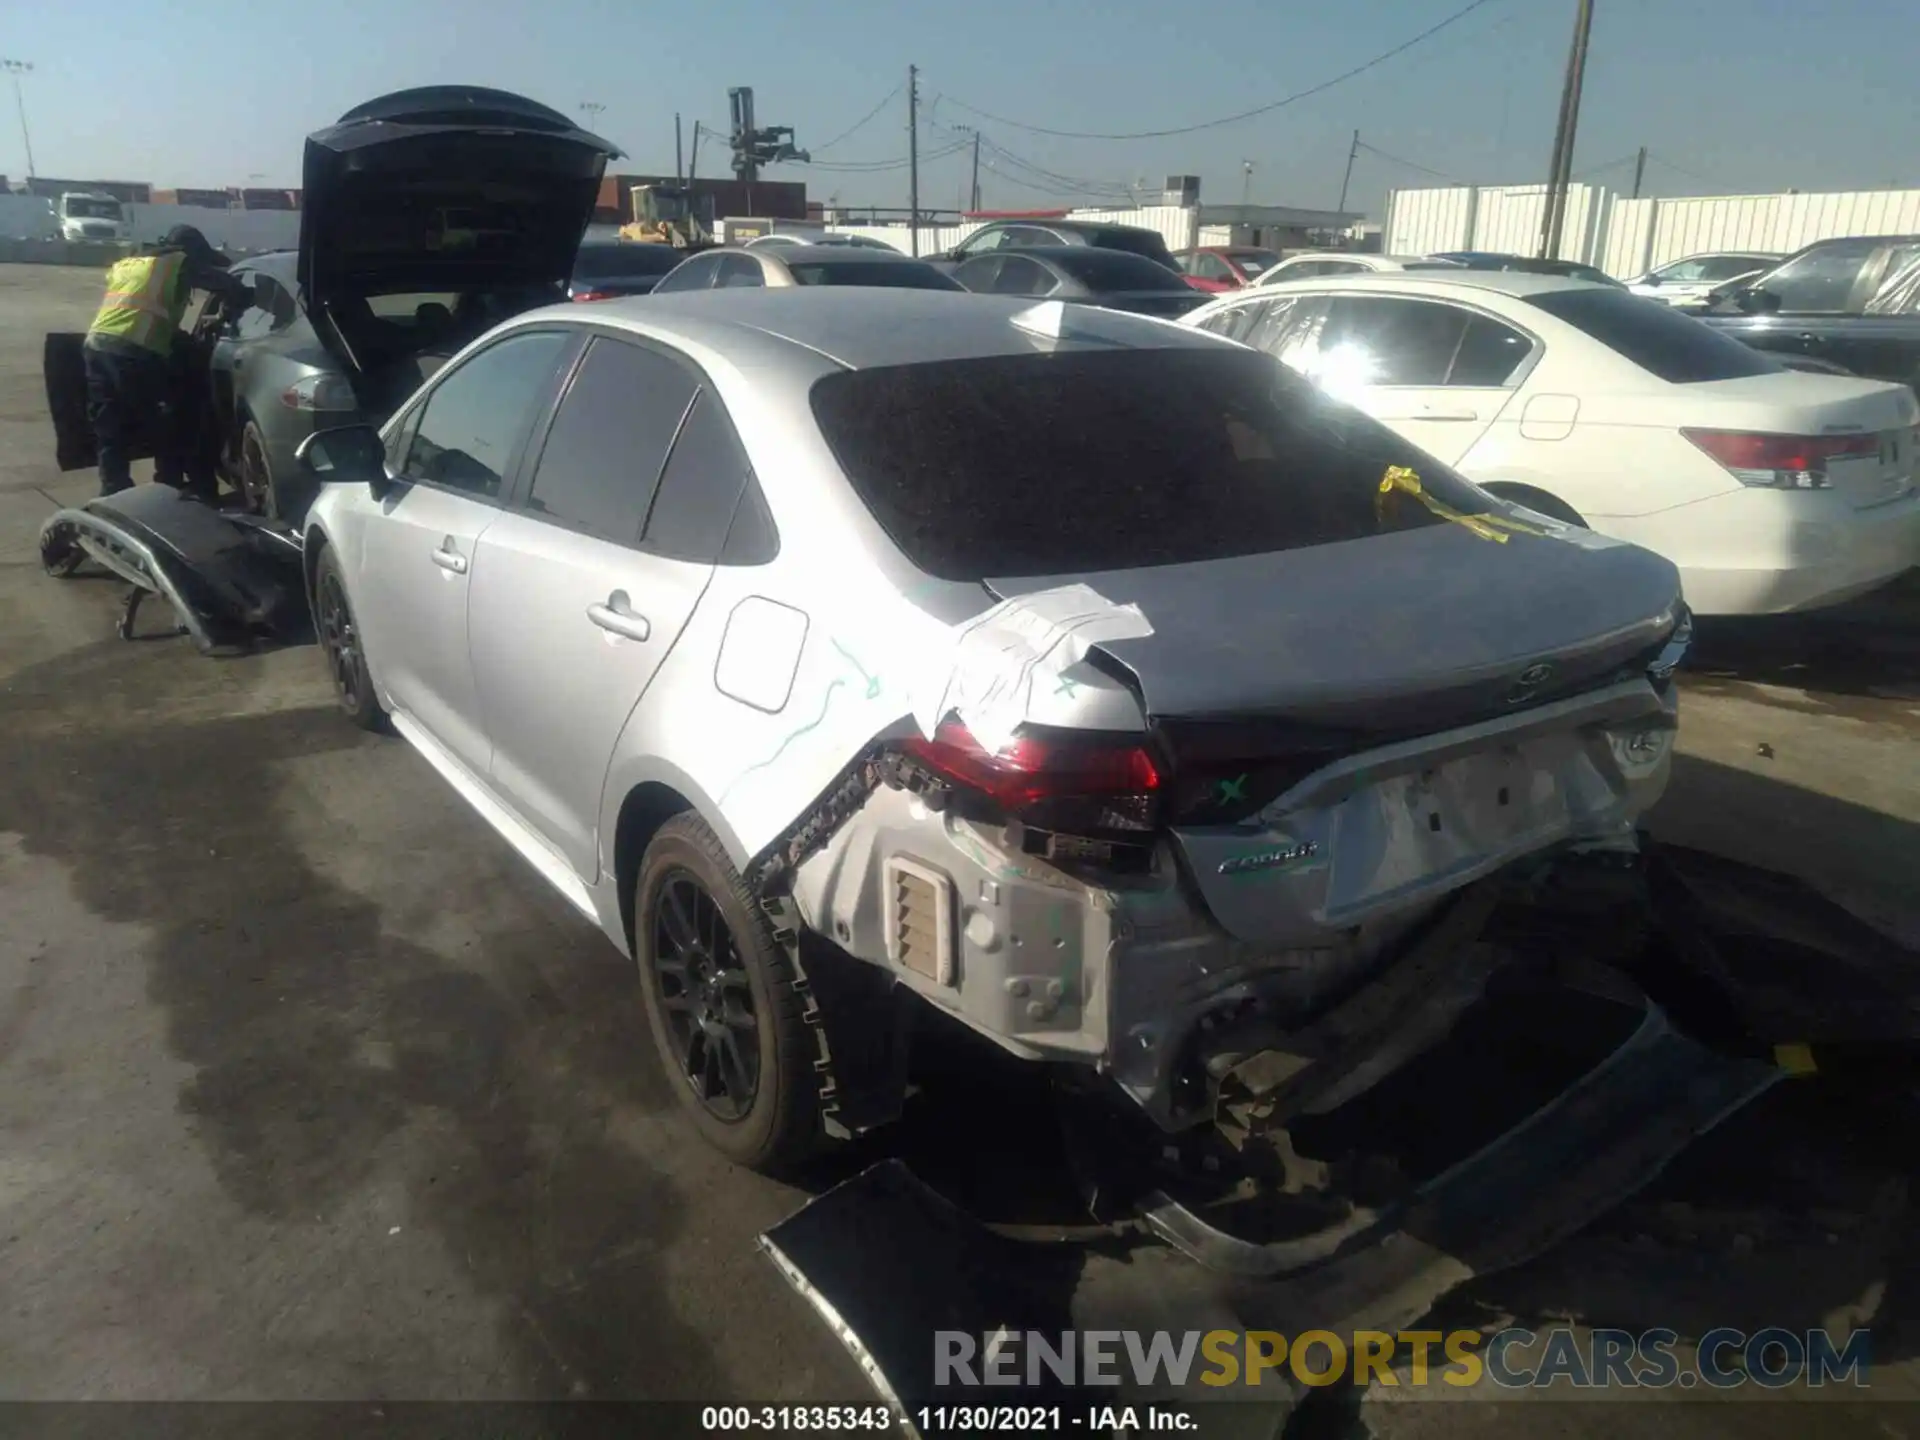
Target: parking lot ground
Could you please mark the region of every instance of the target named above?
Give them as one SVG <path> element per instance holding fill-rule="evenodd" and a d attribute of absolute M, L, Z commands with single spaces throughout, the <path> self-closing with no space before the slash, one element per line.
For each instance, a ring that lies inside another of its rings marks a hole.
<path fill-rule="evenodd" d="M 55 474 L 40 379 L 40 335 L 84 324 L 99 282 L 88 272 L 0 266 L 0 1398 L 843 1400 L 864 1394 L 841 1349 L 755 1251 L 754 1237 L 806 1194 L 729 1168 L 691 1139 L 649 1054 L 631 971 L 402 742 L 361 735 L 334 712 L 315 654 L 297 647 L 225 662 L 198 657 L 183 639 L 115 640 L 116 583 L 45 578 L 33 542 L 47 512 L 91 493 L 93 477 Z M 1455 1316 L 1678 1329 L 1874 1323 L 1874 1394 L 1913 1397 L 1920 1341 L 1920 1231 L 1913 1222 L 1912 1096 L 1842 1097 L 1790 1086 L 1714 1135 L 1646 1195 L 1548 1257 L 1449 1299 Z M 1838 639 L 1744 626 L 1711 636 L 1687 689 L 1681 759 L 1656 834 L 1806 877 L 1911 946 L 1920 935 L 1919 592 L 1908 590 Z M 1008 1151 L 1010 1103 L 976 1088 L 935 1089 L 892 1141 L 931 1182 L 957 1189 L 1044 1169 L 1043 1144 Z M 1353 1422 L 1383 1436 L 1534 1434 L 1531 1406 L 1405 1404 L 1376 1385 Z M 1662 1434 L 1784 1435 L 1790 1406 L 1718 1404 L 1679 1409 Z M 1897 1434 L 1891 1407 L 1822 1411 L 1821 1433 Z M 1617 1411 L 1557 1405 L 1557 1433 L 1602 1435 Z"/>

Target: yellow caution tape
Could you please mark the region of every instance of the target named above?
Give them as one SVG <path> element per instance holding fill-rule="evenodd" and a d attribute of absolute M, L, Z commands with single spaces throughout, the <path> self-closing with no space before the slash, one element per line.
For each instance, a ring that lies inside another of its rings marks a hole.
<path fill-rule="evenodd" d="M 1377 520 L 1384 524 L 1389 498 L 1396 493 L 1405 493 L 1419 500 L 1434 515 L 1462 526 L 1481 538 L 1504 544 L 1509 540 L 1509 532 L 1536 535 L 1543 533 L 1534 527 L 1508 517 L 1492 514 L 1470 516 L 1456 510 L 1425 491 L 1415 471 L 1404 466 L 1391 466 L 1386 469 L 1376 497 L 1375 509 Z"/>
<path fill-rule="evenodd" d="M 1804 1043 L 1785 1043 L 1776 1045 L 1773 1052 L 1774 1062 L 1779 1069 L 1796 1076 L 1817 1074 L 1817 1067 L 1811 1046 Z"/>

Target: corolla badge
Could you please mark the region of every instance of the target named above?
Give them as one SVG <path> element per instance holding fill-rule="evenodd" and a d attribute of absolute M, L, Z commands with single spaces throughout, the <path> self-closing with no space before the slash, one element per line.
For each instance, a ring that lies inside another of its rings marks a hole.
<path fill-rule="evenodd" d="M 1507 695 L 1507 703 L 1516 704 L 1527 700 L 1554 676 L 1555 670 L 1551 664 L 1541 662 L 1529 666 L 1518 675 Z"/>
<path fill-rule="evenodd" d="M 1253 852 L 1228 859 L 1219 865 L 1217 873 L 1221 875 L 1247 874 L 1276 868 L 1318 855 L 1318 844 L 1312 840 Z"/>

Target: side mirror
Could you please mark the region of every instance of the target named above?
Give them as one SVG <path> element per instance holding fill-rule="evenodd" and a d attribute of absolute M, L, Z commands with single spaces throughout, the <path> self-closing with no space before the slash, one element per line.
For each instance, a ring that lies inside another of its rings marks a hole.
<path fill-rule="evenodd" d="M 1664 283 L 1660 275 L 1656 272 L 1650 272 L 1640 278 L 1639 283 L 1652 287 L 1657 287 Z"/>
<path fill-rule="evenodd" d="M 371 425 L 350 425 L 318 431 L 305 438 L 296 448 L 295 457 L 303 472 L 323 483 L 364 483 L 378 499 L 390 492 L 396 483 L 386 468 L 385 447 L 378 430 Z"/>
<path fill-rule="evenodd" d="M 1738 309 L 1744 313 L 1758 315 L 1773 315 L 1781 309 L 1781 298 L 1775 293 L 1756 287 L 1748 287 L 1737 292 L 1733 297 Z"/>

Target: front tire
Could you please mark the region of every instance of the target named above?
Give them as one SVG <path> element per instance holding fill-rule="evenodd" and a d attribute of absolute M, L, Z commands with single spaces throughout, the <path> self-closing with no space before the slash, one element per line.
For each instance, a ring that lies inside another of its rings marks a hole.
<path fill-rule="evenodd" d="M 775 941 L 765 915 L 712 831 L 694 815 L 682 814 L 664 824 L 641 859 L 634 894 L 634 947 L 650 1029 L 669 1082 L 704 1139 L 733 1163 L 770 1174 L 785 1171 L 816 1154 L 824 1140 L 815 1060 L 819 1054 L 792 958 Z"/>
<path fill-rule="evenodd" d="M 313 598 L 313 613 L 319 643 L 327 663 L 337 703 L 356 727 L 380 733 L 388 729 L 388 719 L 375 694 L 358 628 L 347 594 L 344 576 L 332 547 L 322 549 L 316 567 Z"/>

